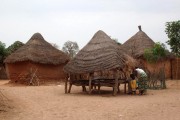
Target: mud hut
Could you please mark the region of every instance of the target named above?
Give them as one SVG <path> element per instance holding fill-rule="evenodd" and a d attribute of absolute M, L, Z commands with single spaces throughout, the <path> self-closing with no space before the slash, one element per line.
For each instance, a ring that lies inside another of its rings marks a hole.
<path fill-rule="evenodd" d="M 66 54 L 52 46 L 51 44 L 46 41 L 40 33 L 35 33 L 26 44 L 7 57 L 4 62 L 5 64 L 8 77 L 11 81 L 20 83 L 23 82 L 32 82 L 32 79 L 36 77 L 40 80 L 40 83 L 49 82 L 54 81 L 52 80 L 59 81 L 65 79 L 65 74 L 63 70 L 64 65 L 69 61 L 69 57 Z"/>
<path fill-rule="evenodd" d="M 135 64 L 135 62 L 133 58 L 122 52 L 122 51 L 115 41 L 112 40 L 107 34 L 100 30 L 99 30 L 92 38 L 87 44 L 84 48 L 82 48 L 79 52 L 64 68 L 65 71 L 70 74 L 70 87 L 68 92 L 70 92 L 71 87 L 73 83 L 73 81 L 75 81 L 74 83 L 81 82 L 83 83 L 79 85 L 89 86 L 89 93 L 91 93 L 91 88 L 93 84 L 98 86 L 99 87 L 104 85 L 111 86 L 114 88 L 114 94 L 118 93 L 117 92 L 118 81 L 121 79 L 124 82 L 125 80 L 126 79 L 122 77 L 127 77 L 127 76 L 131 71 Z M 85 74 L 87 74 L 86 78 L 81 77 Z M 120 77 L 122 74 L 121 78 Z"/>
<path fill-rule="evenodd" d="M 151 73 L 158 72 L 159 72 L 160 69 L 163 68 L 165 69 L 165 74 L 166 78 L 171 78 L 171 59 L 164 59 L 155 63 L 149 63 L 149 62 L 145 60 L 144 55 L 145 49 L 151 48 L 153 47 L 155 43 L 146 33 L 142 31 L 141 26 L 138 26 L 139 30 L 138 32 L 129 39 L 122 45 L 122 49 L 131 56 L 136 59 L 138 63 L 138 67 L 142 68 L 147 71 Z"/>

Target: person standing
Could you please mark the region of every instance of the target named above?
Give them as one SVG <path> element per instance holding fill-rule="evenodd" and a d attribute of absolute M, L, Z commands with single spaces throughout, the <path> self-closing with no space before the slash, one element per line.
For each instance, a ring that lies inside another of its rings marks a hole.
<path fill-rule="evenodd" d="M 139 94 L 141 94 L 141 95 L 146 93 L 147 91 L 147 76 L 146 72 L 142 69 L 138 68 L 136 68 L 134 72 L 135 76 L 139 79 L 138 80 L 137 84 L 138 83 Z"/>

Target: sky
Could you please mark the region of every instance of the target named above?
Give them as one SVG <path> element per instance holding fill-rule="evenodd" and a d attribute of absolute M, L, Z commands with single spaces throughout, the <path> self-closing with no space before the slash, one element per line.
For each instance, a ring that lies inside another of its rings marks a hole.
<path fill-rule="evenodd" d="M 0 0 L 0 41 L 6 44 L 6 48 L 13 43 L 18 40 L 25 43 L 29 40 L 34 33 L 39 32 L 44 38 L 44 39 L 50 43 L 56 43 L 59 47 L 61 49 L 64 43 L 69 40 L 74 41 L 78 44 L 80 49 L 85 46 L 88 42 L 98 30 L 102 30 L 108 35 L 112 38 L 118 39 L 118 42 L 123 43 L 131 37 L 138 32 L 138 26 L 141 25 L 144 32 L 152 39 L 156 42 L 166 43 L 168 39 L 165 30 L 165 26 L 166 22 L 175 21 L 180 20 L 180 0 Z M 168 44 L 166 48 L 169 48 Z"/>

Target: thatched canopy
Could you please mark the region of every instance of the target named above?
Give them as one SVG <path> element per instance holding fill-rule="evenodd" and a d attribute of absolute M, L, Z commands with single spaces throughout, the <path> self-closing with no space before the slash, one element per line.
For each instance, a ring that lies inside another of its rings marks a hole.
<path fill-rule="evenodd" d="M 139 27 L 139 31 L 133 36 L 122 45 L 122 49 L 123 48 L 126 53 L 127 51 L 127 53 L 135 58 L 142 57 L 144 53 L 145 49 L 150 48 L 152 48 L 153 47 L 155 43 L 154 42 L 146 33 L 141 30 L 141 26 L 137 26 Z"/>
<path fill-rule="evenodd" d="M 133 66 L 134 62 L 134 59 L 122 52 L 122 51 L 115 41 L 112 40 L 107 34 L 100 30 L 101 31 L 98 31 L 84 48 L 80 50 L 78 54 L 75 57 L 75 58 L 70 61 L 64 68 L 65 71 L 69 73 L 89 73 L 97 71 L 109 70 L 117 68 L 122 68 L 126 66 Z"/>
<path fill-rule="evenodd" d="M 66 54 L 52 46 L 51 44 L 44 40 L 44 39 L 40 33 L 35 33 L 25 45 L 21 47 L 13 53 L 6 58 L 4 62 L 7 63 L 12 63 L 24 61 L 31 61 L 37 63 L 48 64 L 52 64 L 56 65 L 68 62 L 69 61 L 69 57 Z"/>

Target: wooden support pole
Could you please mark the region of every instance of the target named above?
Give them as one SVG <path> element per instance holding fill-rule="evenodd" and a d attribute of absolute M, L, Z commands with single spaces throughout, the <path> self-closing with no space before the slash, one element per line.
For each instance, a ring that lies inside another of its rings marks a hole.
<path fill-rule="evenodd" d="M 98 85 L 98 92 L 100 95 L 100 82 Z"/>
<path fill-rule="evenodd" d="M 89 74 L 89 94 L 91 94 L 92 90 L 92 74 Z"/>
<path fill-rule="evenodd" d="M 119 70 L 116 70 L 115 77 L 114 92 L 113 95 L 115 96 L 117 94 L 118 88 L 118 82 L 119 74 Z"/>
<path fill-rule="evenodd" d="M 120 93 L 120 83 L 118 83 L 118 93 Z"/>
<path fill-rule="evenodd" d="M 124 84 L 124 92 L 126 95 L 126 81 Z"/>
<path fill-rule="evenodd" d="M 82 89 L 83 90 L 81 91 L 86 92 L 86 88 L 83 84 Z"/>
<path fill-rule="evenodd" d="M 68 93 L 72 92 L 71 91 L 72 85 L 72 83 L 70 83 Z"/>
<path fill-rule="evenodd" d="M 66 78 L 65 83 L 65 92 L 67 95 L 67 88 L 68 78 Z"/>

